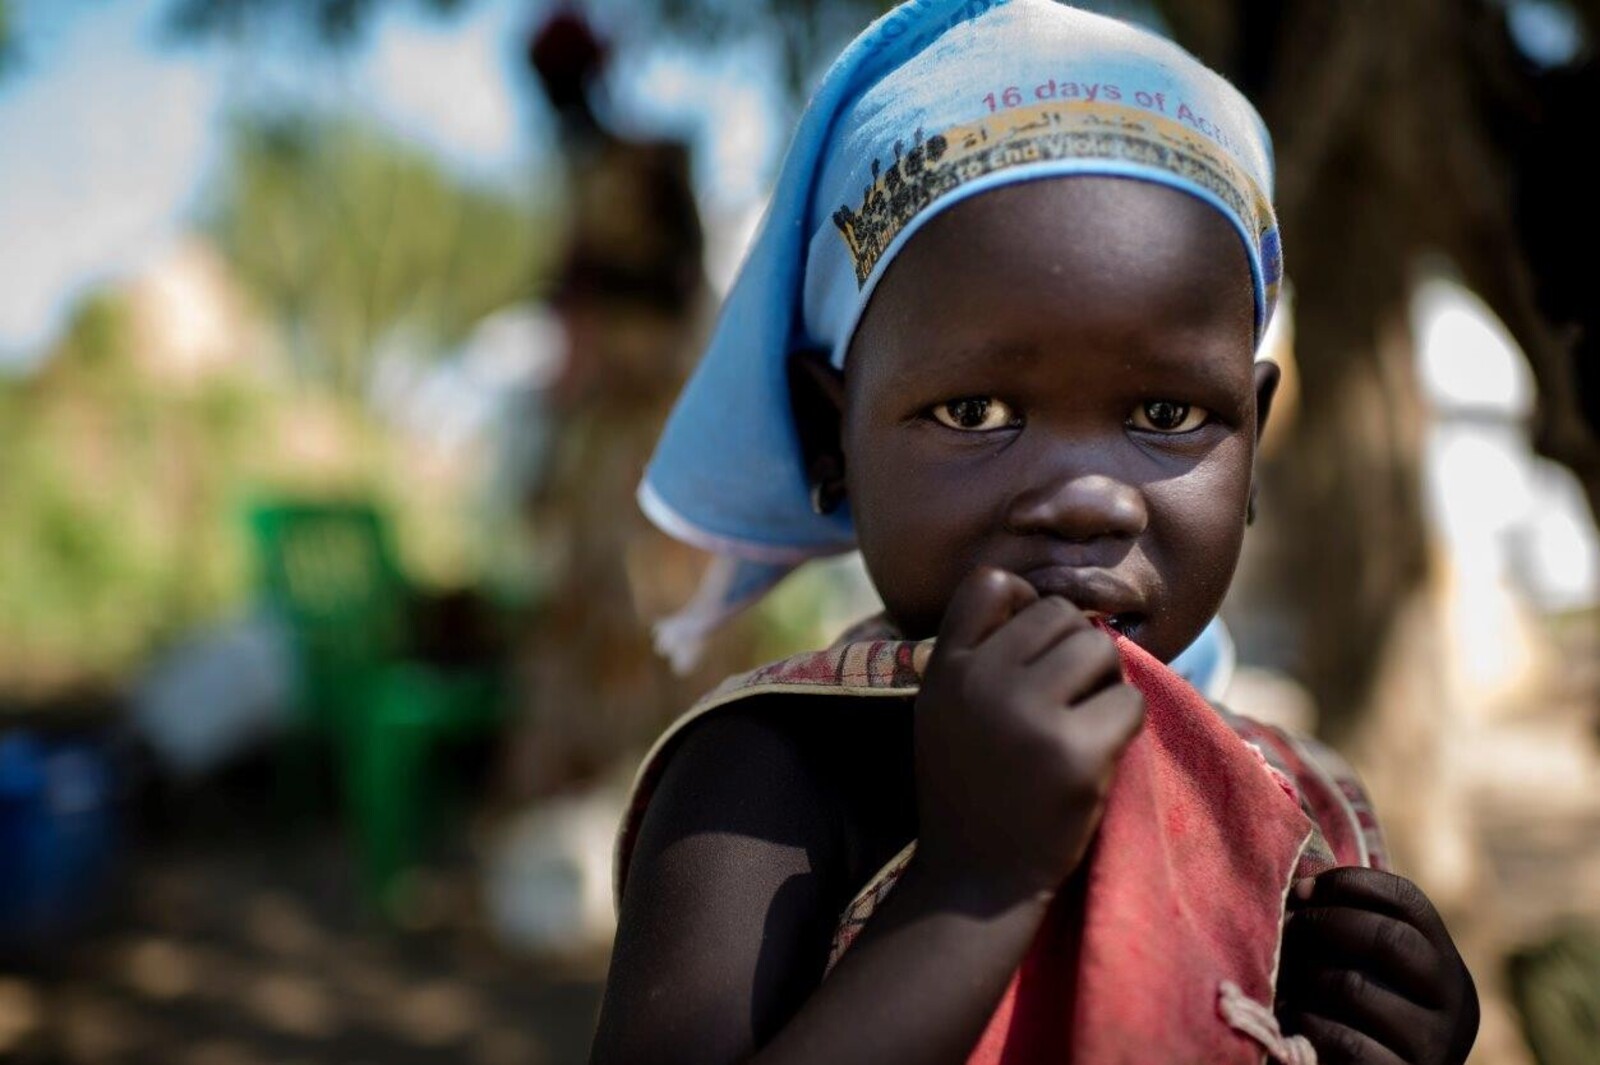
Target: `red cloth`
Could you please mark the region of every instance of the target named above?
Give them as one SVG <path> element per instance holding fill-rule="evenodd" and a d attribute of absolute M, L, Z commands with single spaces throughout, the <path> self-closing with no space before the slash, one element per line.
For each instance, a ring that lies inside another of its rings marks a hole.
<path fill-rule="evenodd" d="M 1286 893 L 1314 827 L 1290 792 L 1191 686 L 1130 641 L 1118 637 L 1125 677 L 1146 696 L 1147 720 L 1119 763 L 1096 841 L 1079 873 L 1060 895 L 969 1061 L 971 1065 L 1116 1065 L 1120 1063 L 1261 1063 L 1264 1045 L 1232 1027 L 1218 1009 L 1222 985 L 1231 980 L 1248 998 L 1271 1008 Z"/>

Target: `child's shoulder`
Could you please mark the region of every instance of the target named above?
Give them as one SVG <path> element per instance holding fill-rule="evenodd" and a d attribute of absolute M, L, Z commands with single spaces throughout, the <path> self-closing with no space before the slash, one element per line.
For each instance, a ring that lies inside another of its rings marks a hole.
<path fill-rule="evenodd" d="M 808 826 L 817 846 L 833 844 L 846 856 L 846 876 L 855 874 L 855 858 L 878 856 L 880 836 L 909 830 L 905 812 L 915 810 L 911 772 L 910 705 L 932 646 L 900 640 L 877 618 L 854 626 L 830 648 L 784 658 L 722 682 L 668 728 L 645 757 L 635 782 L 617 844 L 616 883 L 618 902 L 648 817 L 669 838 L 694 829 L 693 809 L 679 810 L 684 797 L 708 801 L 710 796 L 732 808 L 760 805 L 762 816 L 784 822 L 762 825 L 767 832 L 792 832 L 799 823 Z"/>
<path fill-rule="evenodd" d="M 915 804 L 911 767 L 910 701 L 853 698 L 818 693 L 754 691 L 743 698 L 697 707 L 668 730 L 647 758 L 636 781 L 618 843 L 616 888 L 620 902 L 632 867 L 642 860 L 648 865 L 658 849 L 707 833 L 746 842 L 745 855 L 757 856 L 771 845 L 804 849 L 827 894 L 848 898 L 872 872 L 911 836 Z"/>
<path fill-rule="evenodd" d="M 859 800 L 846 750 L 888 752 L 893 743 L 873 725 L 849 735 L 829 699 L 766 695 L 739 700 L 698 714 L 675 730 L 651 758 L 618 844 L 619 924 L 607 1002 L 624 1003 L 632 1019 L 617 1032 L 676 1031 L 683 1021 L 669 1006 L 684 1002 L 715 1004 L 730 1011 L 729 1032 L 751 1028 L 757 1045 L 797 1008 L 824 973 L 841 915 L 857 891 L 866 840 L 882 836 L 869 805 Z M 601 1060 L 646 1060 L 650 1050 L 620 1043 L 595 1056 Z"/>

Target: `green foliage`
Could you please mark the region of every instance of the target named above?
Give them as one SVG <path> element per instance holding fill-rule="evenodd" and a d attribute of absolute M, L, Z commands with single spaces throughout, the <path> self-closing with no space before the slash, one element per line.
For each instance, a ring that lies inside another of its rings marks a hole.
<path fill-rule="evenodd" d="M 203 223 L 250 293 L 284 333 L 303 379 L 349 397 L 362 394 L 374 348 L 398 335 L 425 352 L 439 352 L 458 342 L 487 313 L 529 297 L 553 244 L 537 210 L 503 193 L 462 184 L 425 153 L 349 122 L 326 119 L 251 116 L 237 119 L 232 132 L 230 162 Z"/>
<path fill-rule="evenodd" d="M 46 368 L 33 378 L 0 380 L 0 418 L 8 445 L 0 451 L 0 648 L 0 680 L 13 690 L 105 681 L 124 673 L 152 648 L 239 602 L 245 587 L 244 561 L 226 520 L 230 497 L 250 463 L 263 400 L 240 379 L 220 376 L 179 391 L 138 371 L 129 307 L 119 298 L 99 294 L 80 305 Z"/>
<path fill-rule="evenodd" d="M 97 293 L 88 297 L 76 308 L 57 356 L 59 362 L 90 373 L 115 373 L 126 366 L 129 355 L 130 333 L 129 310 L 122 300 L 105 293 Z"/>
<path fill-rule="evenodd" d="M 455 346 L 485 315 L 527 297 L 553 239 L 537 212 L 510 195 L 462 184 L 424 153 L 343 121 L 255 118 L 236 122 L 230 157 L 203 222 L 267 330 L 285 338 L 277 348 L 257 335 L 262 323 L 241 318 L 238 348 L 201 373 L 174 364 L 140 305 L 115 292 L 84 299 L 36 375 L 0 382 L 0 623 L 0 685 L 12 691 L 120 681 L 151 653 L 192 628 L 237 612 L 252 596 L 250 557 L 239 514 L 247 494 L 266 487 L 297 494 L 331 492 L 371 499 L 395 514 L 407 561 L 440 580 L 465 578 L 466 516 L 448 474 L 419 470 L 407 448 L 363 408 L 373 350 L 400 335 L 413 353 L 436 354 Z M 298 374 L 276 361 L 286 348 Z"/>
<path fill-rule="evenodd" d="M 1600 1036 L 1600 932 L 1573 921 L 1541 942 L 1524 946 L 1512 954 L 1505 965 L 1512 998 L 1528 1043 L 1540 1065 L 1576 1065 L 1592 1061 Z"/>
<path fill-rule="evenodd" d="M 17 60 L 17 48 L 11 11 L 9 0 L 0 0 L 0 79 L 3 79 Z"/>

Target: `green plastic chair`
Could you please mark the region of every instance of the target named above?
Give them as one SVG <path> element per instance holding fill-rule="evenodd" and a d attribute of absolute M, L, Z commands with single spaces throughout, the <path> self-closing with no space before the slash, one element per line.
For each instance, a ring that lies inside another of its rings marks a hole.
<path fill-rule="evenodd" d="M 307 779 L 307 746 L 330 745 L 335 753 L 346 816 L 358 842 L 365 889 L 378 908 L 393 917 L 403 906 L 407 872 L 416 866 L 437 826 L 443 803 L 434 757 L 440 744 L 483 736 L 499 727 L 505 703 L 503 678 L 497 669 L 440 667 L 408 656 L 408 610 L 414 596 L 395 561 L 381 516 L 369 502 L 276 501 L 251 507 L 249 521 L 259 557 L 261 590 L 269 607 L 287 624 L 297 668 L 294 691 L 300 727 L 285 748 L 286 774 L 294 788 L 303 788 Z"/>

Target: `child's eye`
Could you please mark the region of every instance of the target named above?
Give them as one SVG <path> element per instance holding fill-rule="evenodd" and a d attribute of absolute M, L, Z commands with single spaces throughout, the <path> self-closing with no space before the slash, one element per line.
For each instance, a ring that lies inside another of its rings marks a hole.
<path fill-rule="evenodd" d="M 1209 420 L 1209 412 L 1202 408 L 1167 400 L 1156 400 L 1143 403 L 1132 411 L 1128 423 L 1130 427 L 1139 430 L 1168 434 L 1189 432 L 1199 428 Z"/>
<path fill-rule="evenodd" d="M 934 405 L 931 409 L 932 416 L 943 426 L 962 431 L 990 431 L 1017 425 L 1018 420 L 1010 408 L 1000 400 L 989 397 L 966 397 Z"/>

